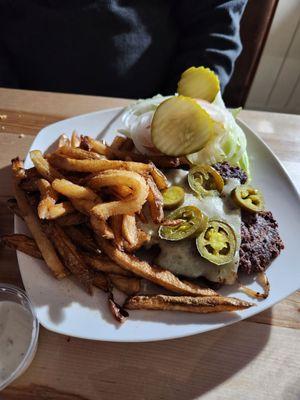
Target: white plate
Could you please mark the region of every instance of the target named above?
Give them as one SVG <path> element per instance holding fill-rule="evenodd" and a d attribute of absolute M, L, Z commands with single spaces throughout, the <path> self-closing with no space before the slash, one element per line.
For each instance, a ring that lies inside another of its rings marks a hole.
<path fill-rule="evenodd" d="M 267 208 L 271 210 L 278 221 L 281 235 L 285 244 L 285 249 L 269 268 L 267 273 L 271 286 L 269 299 L 257 302 L 257 306 L 241 312 L 202 315 L 174 312 L 140 311 L 130 312 L 130 317 L 125 324 L 119 325 L 114 321 L 107 308 L 106 295 L 98 289 L 91 298 L 69 278 L 59 282 L 53 278 L 42 261 L 34 259 L 19 252 L 18 259 L 24 286 L 34 306 L 40 323 L 47 329 L 66 335 L 95 340 L 132 342 L 161 340 L 187 336 L 223 327 L 254 315 L 277 303 L 300 287 L 299 248 L 300 217 L 299 196 L 282 166 L 270 150 L 248 127 L 241 123 L 248 140 L 248 150 L 251 157 L 251 166 L 254 185 L 262 189 L 265 196 Z M 59 122 L 42 129 L 30 148 L 45 151 L 50 148 L 62 133 L 70 135 L 74 129 L 81 134 L 103 138 L 110 143 L 118 129 L 122 127 L 120 116 L 122 110 L 118 108 L 87 114 Z M 235 287 L 226 287 L 220 292 L 250 300 L 247 296 L 237 291 Z M 22 220 L 15 218 L 15 229 L 16 233 L 26 233 L 27 229 Z M 32 165 L 27 155 L 25 164 L 27 168 Z M 251 282 L 251 287 L 257 287 L 255 282 Z"/>

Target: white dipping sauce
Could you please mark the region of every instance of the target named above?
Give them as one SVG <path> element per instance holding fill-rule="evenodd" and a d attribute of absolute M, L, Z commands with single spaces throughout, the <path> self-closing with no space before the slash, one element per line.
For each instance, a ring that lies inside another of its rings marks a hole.
<path fill-rule="evenodd" d="M 21 305 L 17 303 L 9 301 L 0 301 L 0 384 L 6 380 L 17 368 L 23 359 L 30 345 L 32 337 L 33 327 L 33 322 L 31 314 Z"/>

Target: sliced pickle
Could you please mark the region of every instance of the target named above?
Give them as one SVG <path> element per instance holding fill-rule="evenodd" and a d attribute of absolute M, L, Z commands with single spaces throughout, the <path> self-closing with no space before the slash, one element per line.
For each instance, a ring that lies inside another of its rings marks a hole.
<path fill-rule="evenodd" d="M 151 125 L 152 144 L 162 153 L 172 156 L 181 156 L 196 152 L 205 146 L 209 139 L 213 136 L 214 130 L 214 125 L 213 121 L 207 112 L 193 99 L 182 96 L 173 96 L 160 104 L 155 111 Z"/>
<path fill-rule="evenodd" d="M 177 209 L 171 213 L 168 217 L 168 221 L 167 225 L 161 225 L 158 232 L 160 238 L 165 240 L 176 241 L 181 240 L 199 233 L 205 228 L 206 224 L 206 218 L 203 214 L 197 207 L 191 206 L 186 206 Z M 171 224 L 173 220 L 175 224 Z"/>
<path fill-rule="evenodd" d="M 224 185 L 223 179 L 219 173 L 212 167 L 208 165 L 200 165 L 192 168 L 189 172 L 188 177 L 188 181 L 189 185 L 194 192 L 201 196 L 205 196 L 216 195 L 222 192 Z"/>
<path fill-rule="evenodd" d="M 178 207 L 183 204 L 185 193 L 183 188 L 179 186 L 171 186 L 166 189 L 162 191 L 163 201 L 163 205 L 165 209 L 174 209 Z"/>
<path fill-rule="evenodd" d="M 211 102 L 214 100 L 217 94 L 220 90 L 220 85 L 218 76 L 214 72 L 208 68 L 202 67 L 192 67 L 184 71 L 178 84 L 178 94 L 194 98 L 201 99 Z"/>
<path fill-rule="evenodd" d="M 259 190 L 247 185 L 242 185 L 237 187 L 231 192 L 231 196 L 236 205 L 250 212 L 259 212 L 263 210 L 264 206 L 264 202 L 262 193 Z"/>
<path fill-rule="evenodd" d="M 228 263 L 233 260 L 236 250 L 237 243 L 236 238 L 234 231 L 230 225 L 223 221 L 215 220 L 210 220 L 207 225 L 207 226 L 200 235 L 196 238 L 196 245 L 198 250 L 202 257 L 206 259 L 214 264 L 219 265 L 223 265 Z"/>

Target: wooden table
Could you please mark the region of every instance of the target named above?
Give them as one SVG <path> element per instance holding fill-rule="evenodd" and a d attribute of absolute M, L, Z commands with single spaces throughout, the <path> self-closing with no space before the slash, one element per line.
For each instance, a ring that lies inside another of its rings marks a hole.
<path fill-rule="evenodd" d="M 187 338 L 154 343 L 134 344 L 111 343 L 87 341 L 58 335 L 41 328 L 38 352 L 29 370 L 0 395 L 0 400 L 38 400 L 42 399 L 61 400 L 140 399 L 182 400 L 203 399 L 207 400 L 226 399 L 260 400 L 273 399 L 298 400 L 300 396 L 300 291 L 272 308 L 247 320 L 223 329 Z M 17 155 L 24 157 L 34 137 L 42 127 L 60 119 L 105 108 L 129 104 L 128 100 L 26 91 L 0 89 L 0 234 L 13 231 L 13 217 L 6 211 L 5 202 L 12 192 L 10 180 L 10 159 Z M 240 117 L 266 141 L 282 161 L 300 191 L 300 116 L 251 111 L 243 111 Z M 0 249 L 0 281 L 21 285 L 16 257 L 13 251 Z"/>

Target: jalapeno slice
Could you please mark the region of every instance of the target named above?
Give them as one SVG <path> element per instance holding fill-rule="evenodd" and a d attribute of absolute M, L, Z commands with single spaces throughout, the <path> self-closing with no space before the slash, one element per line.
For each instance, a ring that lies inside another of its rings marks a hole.
<path fill-rule="evenodd" d="M 230 225 L 225 222 L 217 220 L 210 220 L 205 230 L 197 237 L 196 241 L 196 245 L 198 250 L 202 257 L 213 263 L 217 265 L 221 265 L 229 263 L 234 257 L 236 250 L 236 237 L 234 232 Z"/>
<path fill-rule="evenodd" d="M 184 199 L 185 193 L 183 188 L 179 186 L 171 186 L 166 189 L 162 191 L 163 201 L 163 205 L 165 209 L 174 209 L 178 207 L 183 203 Z"/>
<path fill-rule="evenodd" d="M 204 196 L 215 195 L 221 193 L 224 187 L 224 183 L 223 179 L 219 173 L 212 167 L 208 165 L 200 165 L 194 167 L 189 171 L 188 178 L 188 182 L 191 189 L 199 195 Z"/>
<path fill-rule="evenodd" d="M 231 192 L 231 196 L 235 204 L 240 207 L 250 212 L 258 212 L 263 210 L 264 206 L 264 202 L 262 193 L 259 190 L 247 185 L 242 185 L 237 187 Z"/>
<path fill-rule="evenodd" d="M 161 225 L 158 232 L 161 239 L 176 241 L 184 239 L 202 231 L 205 227 L 206 218 L 203 214 L 197 207 L 191 206 L 185 206 L 178 209 L 169 214 L 167 224 Z"/>

